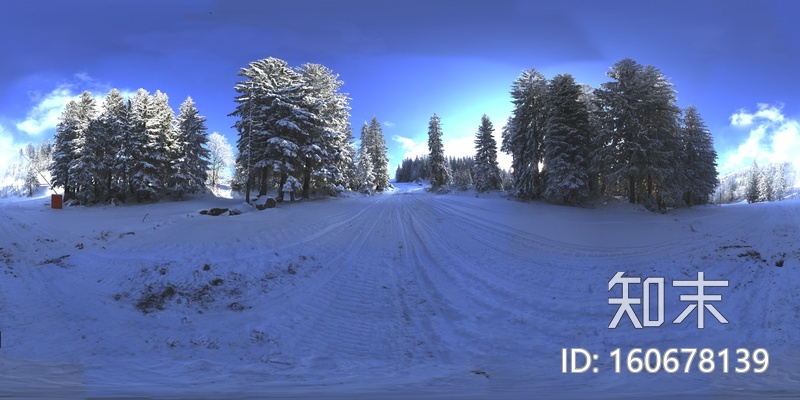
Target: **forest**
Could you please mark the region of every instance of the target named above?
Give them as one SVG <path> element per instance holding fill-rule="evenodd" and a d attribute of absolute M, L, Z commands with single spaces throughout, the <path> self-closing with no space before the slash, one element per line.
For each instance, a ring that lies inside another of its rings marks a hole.
<path fill-rule="evenodd" d="M 128 100 L 115 88 L 100 103 L 87 92 L 65 105 L 52 143 L 44 142 L 37 148 L 30 144 L 10 171 L 18 184 L 17 194 L 32 195 L 42 177 L 52 187 L 63 188 L 66 201 L 76 204 L 142 202 L 177 199 L 225 184 L 245 195 L 245 200 L 275 191 L 280 202 L 287 191 L 307 199 L 313 194 L 335 195 L 348 191 L 375 193 L 391 188 L 386 142 L 377 116 L 362 125 L 358 142 L 353 135 L 348 94 L 340 91 L 343 84 L 338 75 L 323 65 L 309 63 L 295 68 L 282 59 L 268 58 L 251 62 L 239 71 L 240 81 L 235 84 L 235 108 L 231 113 L 237 135 L 234 154 L 222 135 L 206 133 L 205 120 L 189 97 L 173 112 L 167 94 L 140 89 Z M 427 181 L 434 190 L 502 190 L 520 200 L 540 199 L 558 204 L 580 205 L 605 196 L 618 196 L 653 210 L 716 202 L 780 200 L 792 178 L 787 166 L 754 166 L 746 179 L 739 175 L 718 181 L 712 136 L 696 107 L 678 108 L 675 86 L 658 68 L 623 58 L 605 74 L 611 79 L 596 89 L 579 83 L 567 72 L 548 79 L 534 69 L 523 71 L 510 86 L 510 100 L 515 108 L 499 132 L 501 140 L 497 143 L 494 124 L 484 114 L 476 128 L 474 157 L 447 158 L 441 141 L 444 134 L 440 117 L 433 113 L 428 126 L 428 155 L 400 161 L 395 172 L 396 182 Z M 504 170 L 497 165 L 498 150 L 513 156 L 510 170 Z M 232 164 L 234 174 L 223 182 L 223 170 Z"/>

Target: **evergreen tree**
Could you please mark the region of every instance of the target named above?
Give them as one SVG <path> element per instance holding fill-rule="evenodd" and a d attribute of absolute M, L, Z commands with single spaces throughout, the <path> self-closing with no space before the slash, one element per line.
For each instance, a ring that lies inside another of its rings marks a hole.
<path fill-rule="evenodd" d="M 539 197 L 541 193 L 542 180 L 539 168 L 542 160 L 542 150 L 545 120 L 547 115 L 546 95 L 547 91 L 547 82 L 543 75 L 536 70 L 532 69 L 523 72 L 513 83 L 511 93 L 513 103 L 515 107 L 503 131 L 501 150 L 512 155 L 513 186 L 517 197 L 521 199 L 530 199 Z"/>
<path fill-rule="evenodd" d="M 357 153 L 353 143 L 354 139 L 350 125 L 346 130 L 344 138 L 345 138 L 341 153 L 341 157 L 338 162 L 338 168 L 342 172 L 344 180 L 343 185 L 345 189 L 349 188 L 350 189 L 356 190 L 357 185 L 356 160 Z"/>
<path fill-rule="evenodd" d="M 374 171 L 374 167 L 372 164 L 372 158 L 366 147 L 362 146 L 358 154 L 358 162 L 356 170 L 357 184 L 356 189 L 364 193 L 371 193 L 376 190 L 377 186 Z"/>
<path fill-rule="evenodd" d="M 758 185 L 759 201 L 765 201 L 769 202 L 774 200 L 773 178 L 774 174 L 774 169 L 772 164 L 767 164 L 759 169 L 758 178 Z"/>
<path fill-rule="evenodd" d="M 545 184 L 544 189 L 544 197 L 553 202 L 576 204 L 586 200 L 589 195 L 589 170 L 592 154 L 590 146 L 589 113 L 585 103 L 580 101 L 581 89 L 570 74 L 562 74 L 553 78 L 548 94 L 548 115 L 544 129 L 543 151 Z"/>
<path fill-rule="evenodd" d="M 694 106 L 689 106 L 685 111 L 681 133 L 685 147 L 685 153 L 686 157 L 683 163 L 686 181 L 686 193 L 684 201 L 689 205 L 696 204 L 706 204 L 718 183 L 716 167 L 716 160 L 717 154 L 713 146 L 713 139 L 705 124 Z"/>
<path fill-rule="evenodd" d="M 602 196 L 607 188 L 603 185 L 602 172 L 604 169 L 599 156 L 602 150 L 603 144 L 603 136 L 600 134 L 601 130 L 600 111 L 594 89 L 590 86 L 585 84 L 580 84 L 581 91 L 580 98 L 581 102 L 588 112 L 589 121 L 588 126 L 589 135 L 588 146 L 591 150 L 591 157 L 589 161 L 588 182 L 590 196 Z"/>
<path fill-rule="evenodd" d="M 127 181 L 127 192 L 132 196 L 136 196 L 137 200 L 141 200 L 142 196 L 139 191 L 147 187 L 147 183 L 144 179 L 146 171 L 153 171 L 153 165 L 148 166 L 145 158 L 148 150 L 145 146 L 149 144 L 148 129 L 148 124 L 153 115 L 152 97 L 146 89 L 139 88 L 130 101 L 128 107 L 128 134 L 123 143 L 117 163 L 117 172 L 121 177 L 121 181 Z"/>
<path fill-rule="evenodd" d="M 136 171 L 132 179 L 134 183 L 137 201 L 152 200 L 158 200 L 166 190 L 168 177 L 172 175 L 171 160 L 176 154 L 175 138 L 176 134 L 174 123 L 174 111 L 169 107 L 167 95 L 158 91 L 148 99 L 146 115 L 144 122 L 143 146 L 140 158 L 135 169 Z"/>
<path fill-rule="evenodd" d="M 25 169 L 24 188 L 28 192 L 27 196 L 31 198 L 34 194 L 34 192 L 39 186 L 38 176 L 39 172 L 37 168 L 38 159 L 38 155 L 36 150 L 32 143 L 28 143 L 25 149 L 28 167 Z M 22 149 L 20 149 L 20 153 L 22 156 Z"/>
<path fill-rule="evenodd" d="M 787 174 L 791 166 L 789 163 L 784 162 L 777 165 L 775 169 L 775 174 L 773 180 L 772 186 L 774 191 L 774 199 L 781 201 L 785 197 L 788 187 L 788 183 Z"/>
<path fill-rule="evenodd" d="M 244 164 L 244 168 L 252 173 L 246 183 L 247 188 L 246 198 L 249 202 L 249 188 L 258 174 L 260 186 L 259 195 L 265 195 L 270 174 L 278 174 L 278 202 L 283 200 L 283 188 L 289 175 L 299 175 L 305 166 L 301 154 L 301 146 L 305 144 L 307 123 L 313 118 L 304 101 L 303 78 L 284 61 L 274 58 L 268 58 L 250 63 L 248 67 L 241 70 L 238 75 L 248 79 L 236 84 L 235 89 L 240 95 L 234 100 L 239 104 L 231 116 L 241 117 L 234 126 L 239 133 L 237 147 L 239 155 L 236 164 Z"/>
<path fill-rule="evenodd" d="M 188 97 L 180 106 L 176 122 L 174 153 L 171 158 L 171 166 L 170 189 L 181 199 L 185 193 L 193 194 L 204 190 L 207 177 L 209 151 L 205 146 L 208 141 L 205 123 L 206 118 L 200 115 L 192 99 Z"/>
<path fill-rule="evenodd" d="M 484 114 L 481 120 L 481 125 L 479 126 L 475 141 L 476 148 L 475 163 L 475 181 L 476 189 L 481 192 L 492 190 L 497 190 L 501 188 L 500 173 L 497 160 L 497 144 L 493 136 L 494 128 L 488 116 Z"/>
<path fill-rule="evenodd" d="M 130 152 L 129 133 L 128 108 L 122 94 L 116 89 L 112 89 L 106 96 L 103 102 L 98 120 L 102 132 L 103 144 L 103 176 L 99 178 L 104 182 L 108 192 L 108 201 L 112 196 L 123 201 L 125 193 L 129 188 L 129 156 Z"/>
<path fill-rule="evenodd" d="M 600 110 L 602 141 L 602 150 L 598 153 L 596 162 L 606 166 L 603 172 L 605 178 L 615 184 L 626 185 L 630 203 L 647 202 L 649 206 L 664 208 L 668 202 L 674 202 L 683 195 L 683 180 L 677 163 L 684 158 L 680 141 L 678 119 L 680 111 L 676 104 L 675 89 L 659 70 L 651 66 L 642 66 L 630 59 L 624 59 L 615 64 L 607 75 L 615 81 L 605 83 L 595 92 Z"/>
<path fill-rule="evenodd" d="M 101 175 L 103 167 L 102 163 L 103 141 L 99 138 L 100 130 L 96 117 L 97 113 L 96 102 L 88 91 L 83 91 L 77 103 L 77 113 L 78 123 L 71 147 L 72 155 L 68 166 L 71 179 L 70 188 L 79 204 L 87 205 L 96 203 L 104 198 L 106 190 L 98 177 Z"/>
<path fill-rule="evenodd" d="M 62 113 L 56 126 L 56 132 L 54 137 L 53 154 L 53 161 L 50 167 L 52 179 L 52 183 L 54 187 L 62 187 L 64 190 L 64 200 L 70 200 L 73 196 L 71 189 L 70 169 L 69 168 L 74 156 L 73 151 L 74 141 L 80 129 L 80 120 L 78 112 L 78 105 L 74 100 L 70 100 L 66 105 Z"/>
<path fill-rule="evenodd" d="M 389 164 L 387 153 L 387 148 L 384 136 L 383 137 L 382 128 L 377 118 L 374 115 L 367 129 L 368 133 L 367 150 L 370 155 L 374 170 L 376 191 L 383 191 L 390 187 Z M 363 141 L 363 132 L 362 139 Z"/>
<path fill-rule="evenodd" d="M 442 133 L 440 119 L 435 113 L 430 119 L 428 133 L 428 146 L 430 154 L 431 182 L 432 188 L 436 189 L 450 184 L 452 179 L 450 169 L 444 154 L 444 150 L 442 140 Z"/>
<path fill-rule="evenodd" d="M 299 151 L 303 163 L 302 198 L 309 198 L 312 177 L 318 181 L 318 185 L 331 188 L 344 184 L 345 180 L 342 168 L 347 168 L 347 161 L 342 159 L 352 155 L 345 153 L 349 144 L 349 100 L 346 94 L 338 92 L 343 83 L 329 68 L 317 64 L 306 64 L 297 70 L 302 78 L 304 92 L 303 96 L 305 107 L 309 112 L 306 120 L 305 139 L 301 145 Z"/>
<path fill-rule="evenodd" d="M 760 171 L 757 162 L 754 160 L 750 169 L 747 180 L 746 193 L 746 199 L 748 203 L 752 203 L 760 201 L 761 197 L 759 190 L 759 181 Z"/>

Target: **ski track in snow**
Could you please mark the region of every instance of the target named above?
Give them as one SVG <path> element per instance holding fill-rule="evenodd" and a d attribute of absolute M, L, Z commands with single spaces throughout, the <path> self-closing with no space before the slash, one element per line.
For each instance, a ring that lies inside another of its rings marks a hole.
<path fill-rule="evenodd" d="M 625 397 L 691 395 L 771 397 L 800 395 L 800 346 L 795 332 L 800 323 L 800 202 L 688 208 L 659 215 L 616 202 L 593 210 L 505 200 L 493 195 L 431 195 L 409 184 L 390 194 L 282 205 L 272 210 L 250 211 L 234 200 L 208 199 L 140 206 L 46 209 L 43 199 L 0 203 L 0 397 L 67 397 L 131 396 L 232 398 L 261 396 L 403 398 Z M 613 374 L 609 351 L 638 347 L 768 348 L 772 360 L 766 374 Z M 608 280 L 619 270 L 638 277 L 667 277 L 666 324 L 659 328 L 633 329 L 625 318 L 616 330 L 606 328 L 616 310 L 609 304 Z M 706 313 L 706 330 L 697 330 L 694 315 L 679 325 L 670 323 L 685 306 L 669 281 L 695 279 L 699 270 L 709 279 L 727 279 L 731 283 L 718 307 L 731 323 L 721 325 Z M 561 375 L 561 347 L 582 347 L 605 356 L 598 375 Z M 170 286 L 177 293 L 146 314 L 135 306 L 148 294 L 159 294 Z M 239 216 L 204 217 L 196 211 L 222 204 L 248 211 Z"/>

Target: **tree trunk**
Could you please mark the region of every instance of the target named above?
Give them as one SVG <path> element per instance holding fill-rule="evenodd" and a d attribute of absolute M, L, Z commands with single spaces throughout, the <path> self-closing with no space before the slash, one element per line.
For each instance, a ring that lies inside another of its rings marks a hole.
<path fill-rule="evenodd" d="M 308 163 L 307 163 L 304 171 L 303 178 L 302 195 L 302 199 L 310 199 L 310 187 L 311 175 L 312 169 Z"/>
<path fill-rule="evenodd" d="M 629 203 L 636 203 L 636 181 L 634 176 L 630 176 L 629 179 Z"/>
<path fill-rule="evenodd" d="M 278 195 L 276 200 L 278 203 L 282 203 L 284 199 L 284 193 L 283 188 L 287 180 L 288 176 L 286 172 L 282 172 L 281 175 L 280 181 L 278 187 Z"/>
<path fill-rule="evenodd" d="M 262 169 L 262 171 L 259 184 L 259 196 L 265 196 L 267 192 L 268 187 L 269 175 L 269 171 L 266 167 Z"/>

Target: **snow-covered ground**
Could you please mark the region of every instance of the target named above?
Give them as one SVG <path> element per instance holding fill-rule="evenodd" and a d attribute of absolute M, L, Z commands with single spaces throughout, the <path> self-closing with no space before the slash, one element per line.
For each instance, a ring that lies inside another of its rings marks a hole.
<path fill-rule="evenodd" d="M 653 397 L 693 396 L 787 397 L 800 394 L 800 201 L 681 209 L 661 216 L 617 201 L 589 209 L 510 201 L 493 194 L 456 193 L 433 196 L 415 185 L 401 185 L 393 193 L 288 204 L 262 211 L 251 210 L 238 199 L 213 198 L 145 205 L 49 208 L 47 198 L 0 201 L 0 397 L 155 397 L 444 398 Z M 764 374 L 730 372 L 692 373 L 615 373 L 610 351 L 637 348 L 730 348 L 766 349 L 771 361 Z M 625 317 L 616 330 L 607 328 L 617 309 L 607 301 L 622 294 L 619 285 L 609 292 L 607 283 L 619 270 L 632 277 L 666 277 L 665 325 L 635 330 Z M 673 280 L 696 280 L 699 271 L 708 279 L 729 280 L 729 287 L 705 289 L 724 296 L 715 306 L 730 322 L 722 325 L 707 311 L 704 330 L 697 329 L 696 311 L 680 325 L 671 323 L 688 304 L 677 298 L 689 288 L 672 288 Z M 598 373 L 562 374 L 561 349 L 581 347 L 599 355 Z M 213 207 L 234 207 L 246 212 L 235 216 L 201 216 L 197 211 Z"/>

